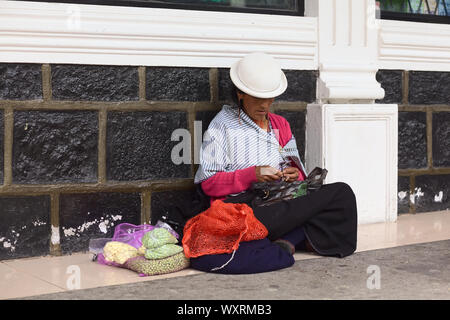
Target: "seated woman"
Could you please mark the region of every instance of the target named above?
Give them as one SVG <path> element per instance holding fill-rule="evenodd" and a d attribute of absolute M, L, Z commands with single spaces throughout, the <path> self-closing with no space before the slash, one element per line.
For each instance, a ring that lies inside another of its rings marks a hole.
<path fill-rule="evenodd" d="M 283 180 L 287 181 L 304 180 L 307 174 L 298 153 L 296 142 L 287 120 L 269 111 L 275 98 L 283 93 L 287 87 L 287 80 L 277 61 L 264 53 L 254 53 L 246 56 L 231 66 L 230 76 L 234 86 L 235 106 L 224 105 L 222 109 L 211 122 L 205 134 L 200 154 L 200 165 L 195 176 L 195 183 L 200 184 L 205 194 L 211 197 L 211 201 L 218 199 L 228 202 L 245 202 L 251 206 L 251 201 L 247 201 L 238 195 L 248 195 L 245 191 L 249 189 L 254 182 Z M 294 199 L 277 202 L 267 206 L 253 207 L 254 215 L 267 229 L 269 233 L 268 238 L 292 254 L 300 247 L 318 254 L 343 257 L 353 253 L 356 247 L 357 213 L 355 196 L 350 187 L 344 183 L 324 184 L 319 190 Z"/>

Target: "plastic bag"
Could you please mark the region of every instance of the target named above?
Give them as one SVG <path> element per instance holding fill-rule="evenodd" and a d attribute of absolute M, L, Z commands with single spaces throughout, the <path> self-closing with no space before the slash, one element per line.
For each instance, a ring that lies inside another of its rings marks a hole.
<path fill-rule="evenodd" d="M 177 254 L 183 251 L 183 249 L 181 246 L 173 244 L 166 244 L 156 248 L 146 249 L 145 254 L 145 258 L 150 259 L 161 259 L 169 257 L 175 254 Z"/>
<path fill-rule="evenodd" d="M 125 263 L 125 267 L 136 272 L 141 276 L 146 276 L 164 274 L 169 273 L 176 272 L 189 267 L 190 263 L 190 259 L 185 256 L 183 252 L 179 253 L 166 258 L 160 259 L 155 259 L 149 260 L 142 256 L 135 257 L 130 259 Z"/>
<path fill-rule="evenodd" d="M 103 253 L 103 248 L 107 242 L 113 241 L 117 241 L 129 244 L 138 249 L 142 244 L 141 240 L 145 233 L 154 229 L 155 228 L 164 228 L 168 230 L 173 235 L 179 240 L 179 235 L 167 224 L 159 220 L 155 226 L 147 224 L 139 225 L 135 225 L 127 223 L 123 223 L 116 226 L 114 234 L 112 238 L 102 238 L 90 239 L 89 244 L 89 251 L 95 254 Z"/>
<path fill-rule="evenodd" d="M 169 231 L 164 228 L 155 228 L 155 229 L 148 232 L 142 237 L 142 245 L 144 245 L 147 249 L 160 247 L 166 244 L 176 244 L 178 241 Z"/>
<path fill-rule="evenodd" d="M 111 241 L 106 243 L 103 254 L 104 258 L 109 262 L 115 262 L 120 264 L 124 264 L 128 259 L 133 258 L 138 256 L 139 254 L 137 249 L 125 243 L 116 241 Z"/>
<path fill-rule="evenodd" d="M 89 251 L 94 253 L 93 261 L 98 261 L 98 263 L 106 265 L 110 265 L 120 267 L 124 267 L 121 264 L 114 262 L 106 260 L 103 254 L 103 249 L 107 242 L 116 241 L 128 244 L 137 249 L 139 249 L 142 245 L 142 237 L 148 232 L 156 228 L 164 228 L 168 230 L 172 235 L 178 239 L 179 235 L 167 224 L 163 222 L 158 221 L 156 225 L 143 224 L 141 225 L 135 225 L 128 223 L 122 223 L 116 226 L 114 232 L 113 238 L 105 238 L 91 239 L 89 243 Z"/>
<path fill-rule="evenodd" d="M 93 253 L 92 261 L 97 261 L 99 255 L 103 253 L 103 249 L 107 242 L 116 241 L 125 243 L 130 245 L 138 249 L 142 245 L 141 240 L 142 236 L 147 232 L 153 230 L 155 226 L 146 224 L 140 225 L 135 225 L 127 223 L 123 223 L 116 226 L 114 233 L 113 238 L 104 238 L 90 239 L 89 244 L 89 251 Z M 100 259 L 98 263 L 106 264 L 110 265 L 110 263 L 102 263 L 105 259 Z"/>
<path fill-rule="evenodd" d="M 123 223 L 116 226 L 114 234 L 112 241 L 117 241 L 121 242 L 126 243 L 138 249 L 142 244 L 141 240 L 145 233 L 149 232 L 155 228 L 155 226 L 147 224 L 139 225 L 135 225 L 127 223 Z"/>
<path fill-rule="evenodd" d="M 163 228 L 167 230 L 173 235 L 174 235 L 176 239 L 180 239 L 180 237 L 178 233 L 168 224 L 162 221 L 158 220 L 155 226 L 155 228 Z"/>
<path fill-rule="evenodd" d="M 96 255 L 103 252 L 103 249 L 107 242 L 113 241 L 112 238 L 99 238 L 95 239 L 90 239 L 89 244 L 89 252 L 94 253 L 92 254 Z"/>

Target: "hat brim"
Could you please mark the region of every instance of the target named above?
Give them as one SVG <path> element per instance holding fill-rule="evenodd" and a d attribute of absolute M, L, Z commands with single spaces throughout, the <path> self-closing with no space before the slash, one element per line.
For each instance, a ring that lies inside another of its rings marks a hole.
<path fill-rule="evenodd" d="M 280 84 L 278 88 L 272 91 L 259 92 L 251 89 L 246 86 L 240 79 L 238 75 L 237 71 L 240 61 L 239 59 L 238 61 L 234 62 L 230 68 L 230 77 L 235 86 L 242 91 L 254 97 L 261 98 L 274 98 L 282 94 L 286 90 L 287 86 L 287 79 L 283 71 L 281 71 L 281 75 L 282 75 Z"/>

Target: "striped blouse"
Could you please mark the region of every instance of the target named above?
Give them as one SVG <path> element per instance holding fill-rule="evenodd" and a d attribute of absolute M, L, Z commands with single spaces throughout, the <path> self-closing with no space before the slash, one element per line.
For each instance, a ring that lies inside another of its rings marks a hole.
<path fill-rule="evenodd" d="M 204 136 L 200 154 L 200 164 L 195 176 L 194 183 L 202 183 L 202 187 L 206 194 L 214 198 L 224 198 L 227 194 L 245 191 L 256 178 L 254 167 L 268 165 L 280 170 L 290 166 L 294 166 L 300 169 L 301 173 L 299 179 L 303 179 L 306 171 L 300 159 L 295 139 L 290 130 L 289 125 L 285 119 L 269 112 L 269 119 L 270 133 L 258 126 L 247 114 L 241 111 L 239 120 L 237 107 L 224 105 L 222 109 L 211 122 Z M 274 128 L 272 122 L 280 124 Z"/>

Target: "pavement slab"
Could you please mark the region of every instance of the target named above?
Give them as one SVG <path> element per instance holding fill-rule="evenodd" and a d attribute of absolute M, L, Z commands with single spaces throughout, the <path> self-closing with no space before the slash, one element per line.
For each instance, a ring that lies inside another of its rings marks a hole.
<path fill-rule="evenodd" d="M 40 300 L 212 300 L 415 300 L 450 300 L 450 240 L 444 240 L 382 249 L 358 252 L 344 258 L 324 257 L 296 261 L 292 267 L 272 272 L 243 275 L 228 275 L 208 273 L 200 273 L 178 277 L 71 291 L 26 297 L 21 299 Z"/>

